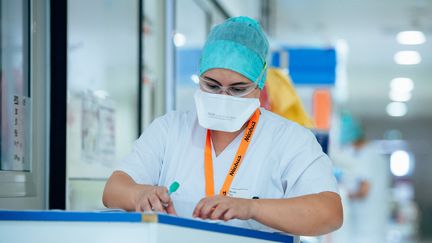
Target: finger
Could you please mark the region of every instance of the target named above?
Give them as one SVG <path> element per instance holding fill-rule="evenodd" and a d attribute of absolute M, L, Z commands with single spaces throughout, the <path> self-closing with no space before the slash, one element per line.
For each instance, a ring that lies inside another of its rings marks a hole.
<path fill-rule="evenodd" d="M 143 212 L 150 212 L 151 210 L 151 206 L 148 200 L 148 198 L 144 198 L 138 202 L 137 206 L 138 210 L 136 211 Z"/>
<path fill-rule="evenodd" d="M 197 218 L 198 217 L 204 219 L 205 219 L 205 214 L 204 216 L 203 211 L 206 206 L 210 200 L 210 197 L 205 197 L 207 198 L 203 198 L 199 203 L 196 208 L 195 212 L 194 212 Z"/>
<path fill-rule="evenodd" d="M 215 220 L 224 220 L 224 215 L 228 210 L 229 209 L 228 205 L 221 203 L 216 206 L 216 207 L 210 215 L 210 219 Z"/>
<path fill-rule="evenodd" d="M 194 210 L 193 215 L 195 217 L 200 217 L 201 212 L 203 208 L 207 203 L 209 200 L 213 200 L 211 199 L 215 197 L 206 197 L 204 198 L 203 198 L 199 201 Z"/>
<path fill-rule="evenodd" d="M 135 212 L 141 212 L 141 210 L 142 212 L 141 207 L 139 203 L 135 203 L 134 207 L 135 205 Z"/>
<path fill-rule="evenodd" d="M 174 207 L 174 205 L 172 201 L 170 201 L 165 209 L 167 213 L 173 215 L 177 215 L 176 211 Z"/>
<path fill-rule="evenodd" d="M 159 198 L 162 203 L 166 204 L 170 202 L 171 200 L 171 199 L 168 194 L 168 189 L 164 187 L 158 187 L 156 190 L 156 194 Z"/>
<path fill-rule="evenodd" d="M 203 208 L 204 202 L 206 199 L 207 198 L 202 198 L 204 199 L 201 199 L 195 207 L 195 208 L 193 212 L 192 216 L 196 218 L 197 216 L 198 218 L 200 213 L 202 206 Z"/>
<path fill-rule="evenodd" d="M 234 210 L 231 208 L 227 210 L 224 215 L 223 218 L 224 221 L 227 221 L 235 218 L 235 210 Z"/>
<path fill-rule="evenodd" d="M 166 212 L 160 201 L 160 199 L 155 195 L 151 195 L 153 196 L 150 196 L 149 200 L 151 207 L 151 208 L 153 211 L 162 212 Z"/>
<path fill-rule="evenodd" d="M 210 218 L 210 216 L 213 212 L 215 208 L 219 203 L 219 199 L 217 198 L 212 198 L 208 200 L 206 200 L 205 205 L 201 208 L 200 215 L 201 218 L 204 219 Z"/>

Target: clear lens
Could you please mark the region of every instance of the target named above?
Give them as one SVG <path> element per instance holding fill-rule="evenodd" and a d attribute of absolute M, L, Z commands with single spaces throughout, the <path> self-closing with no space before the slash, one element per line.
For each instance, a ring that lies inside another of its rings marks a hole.
<path fill-rule="evenodd" d="M 201 80 L 200 83 L 201 88 L 205 91 L 208 92 L 212 93 L 216 93 L 217 94 L 221 92 L 221 86 L 213 82 L 209 81 L 205 81 Z"/>
<path fill-rule="evenodd" d="M 255 84 L 254 86 L 250 86 L 246 87 L 245 86 L 241 87 L 228 87 L 227 92 L 229 94 L 233 96 L 240 97 L 244 96 L 252 92 L 256 87 Z"/>
<path fill-rule="evenodd" d="M 222 86 L 215 82 L 207 79 L 203 77 L 200 77 L 200 83 L 199 83 L 202 90 L 206 92 L 217 94 L 225 93 L 232 96 L 239 97 L 245 96 L 251 93 L 251 92 L 257 88 L 257 84 L 245 85 L 238 85 L 226 87 Z"/>

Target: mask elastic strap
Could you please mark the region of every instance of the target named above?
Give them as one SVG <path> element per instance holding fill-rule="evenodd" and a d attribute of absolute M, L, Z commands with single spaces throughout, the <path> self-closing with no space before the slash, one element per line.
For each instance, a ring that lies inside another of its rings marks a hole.
<path fill-rule="evenodd" d="M 258 77 L 255 82 L 256 82 L 259 87 L 259 84 L 267 68 L 267 64 L 265 61 L 264 66 Z"/>

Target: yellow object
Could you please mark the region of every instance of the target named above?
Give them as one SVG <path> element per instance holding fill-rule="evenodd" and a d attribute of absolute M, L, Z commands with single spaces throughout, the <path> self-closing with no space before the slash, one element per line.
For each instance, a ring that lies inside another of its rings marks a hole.
<path fill-rule="evenodd" d="M 291 80 L 289 76 L 282 71 L 278 69 L 273 68 L 269 68 L 266 81 L 266 86 L 270 102 L 270 107 L 271 111 L 281 116 L 298 123 L 299 124 L 309 128 L 313 128 L 314 127 L 313 123 L 311 119 L 305 111 L 300 99 L 297 94 L 295 90 Z"/>
<path fill-rule="evenodd" d="M 153 212 L 147 212 L 145 213 L 141 213 L 141 222 L 153 223 L 157 223 L 158 221 L 158 217 L 157 213 Z"/>

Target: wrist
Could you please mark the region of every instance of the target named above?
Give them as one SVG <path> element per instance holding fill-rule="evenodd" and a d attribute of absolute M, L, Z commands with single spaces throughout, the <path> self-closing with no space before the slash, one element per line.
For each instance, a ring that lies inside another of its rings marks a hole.
<path fill-rule="evenodd" d="M 256 220 L 258 213 L 259 215 L 260 203 L 260 199 L 249 199 L 249 207 L 250 215 L 250 219 L 252 219 Z"/>
<path fill-rule="evenodd" d="M 148 188 L 148 186 L 139 184 L 134 184 L 131 188 L 130 194 L 131 196 L 129 200 L 130 204 L 132 205 L 132 209 L 136 209 L 136 207 L 135 206 L 140 203 L 139 202 L 142 196 Z"/>

